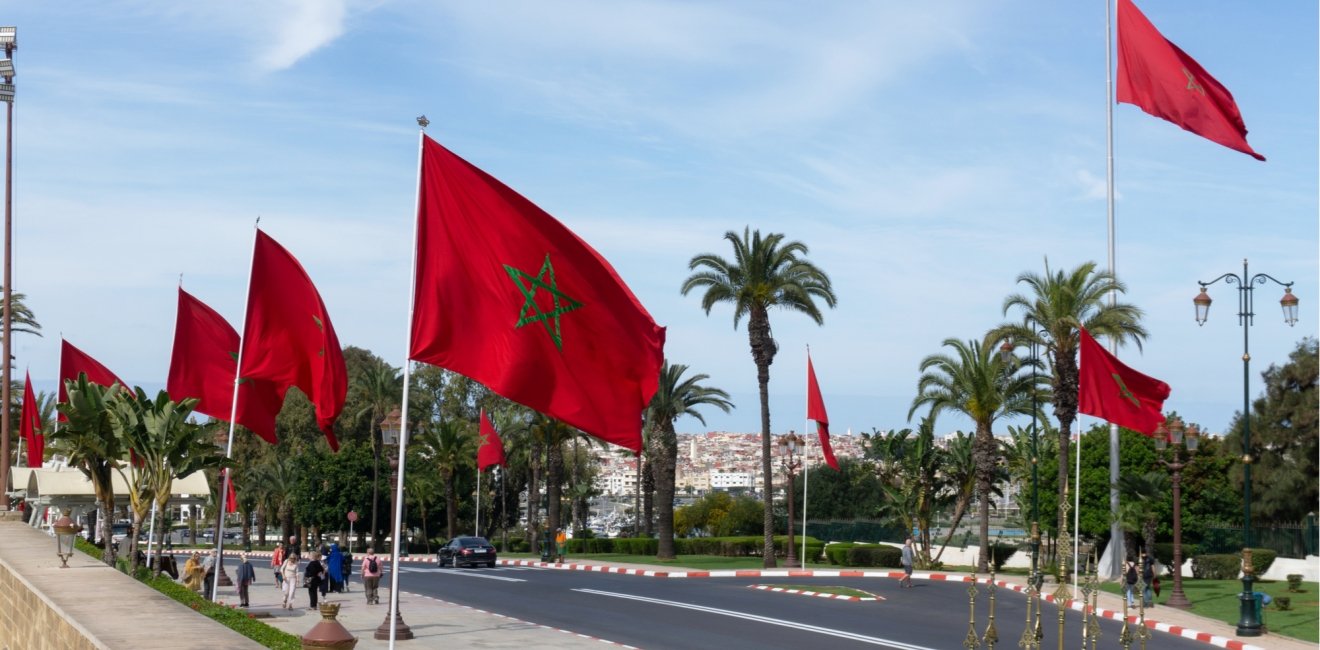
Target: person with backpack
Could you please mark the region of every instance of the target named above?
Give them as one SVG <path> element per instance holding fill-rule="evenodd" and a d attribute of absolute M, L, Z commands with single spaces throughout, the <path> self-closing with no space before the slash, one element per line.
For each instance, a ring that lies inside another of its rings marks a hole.
<path fill-rule="evenodd" d="M 379 604 L 378 589 L 382 572 L 380 560 L 374 553 L 373 548 L 368 547 L 362 563 L 361 575 L 363 580 L 367 604 Z"/>

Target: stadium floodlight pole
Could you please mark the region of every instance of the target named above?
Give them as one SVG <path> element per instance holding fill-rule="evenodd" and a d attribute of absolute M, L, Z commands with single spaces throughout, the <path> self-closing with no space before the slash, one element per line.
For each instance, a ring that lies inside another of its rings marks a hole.
<path fill-rule="evenodd" d="M 0 510 L 8 510 L 11 504 L 7 489 L 11 469 L 10 454 L 11 419 L 7 414 L 11 402 L 12 316 L 12 199 L 14 78 L 13 53 L 16 48 L 16 26 L 0 27 L 0 43 L 4 46 L 5 59 L 0 62 L 0 75 L 4 81 L 0 86 L 0 101 L 5 101 L 7 108 L 4 219 L 3 306 L 1 331 L 4 362 L 2 373 L 2 398 L 6 411 L 6 417 L 0 419 L 0 458 L 4 459 L 0 466 L 0 484 L 7 488 L 0 490 Z"/>
<path fill-rule="evenodd" d="M 1280 302 L 1286 325 L 1293 326 L 1297 320 L 1298 298 L 1291 293 L 1292 282 L 1283 282 L 1265 273 L 1249 274 L 1248 261 L 1244 258 L 1242 275 L 1228 272 L 1208 282 L 1197 281 L 1201 291 L 1193 299 L 1198 326 L 1203 325 L 1207 319 L 1212 300 L 1207 292 L 1207 287 L 1223 280 L 1227 284 L 1238 284 L 1239 325 L 1243 327 L 1243 404 L 1241 416 L 1243 427 L 1243 495 L 1244 501 L 1242 572 L 1243 591 L 1240 595 L 1240 616 L 1236 631 L 1237 636 L 1261 636 L 1261 622 L 1255 610 L 1254 585 L 1255 577 L 1251 557 L 1251 467 L 1254 462 L 1250 439 L 1250 406 L 1249 395 L 1250 373 L 1249 331 L 1254 318 L 1254 284 L 1264 285 L 1267 280 L 1284 287 L 1285 292 Z"/>

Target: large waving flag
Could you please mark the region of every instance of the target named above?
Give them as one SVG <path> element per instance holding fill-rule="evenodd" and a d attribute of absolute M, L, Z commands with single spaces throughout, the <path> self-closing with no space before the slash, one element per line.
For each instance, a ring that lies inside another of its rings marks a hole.
<path fill-rule="evenodd" d="M 290 385 L 298 387 L 314 404 L 318 423 L 332 450 L 338 451 L 338 443 L 332 427 L 343 408 L 347 390 L 347 375 L 342 350 L 321 297 L 300 263 L 277 242 L 258 229 L 256 235 L 244 329 L 241 344 L 241 375 L 244 379 L 267 380 L 273 383 L 281 402 Z M 244 395 L 240 392 L 240 412 Z"/>
<path fill-rule="evenodd" d="M 20 431 L 28 446 L 28 468 L 38 468 L 42 466 L 44 455 L 44 436 L 41 431 L 41 426 L 39 410 L 30 379 L 30 373 L 25 373 L 24 388 L 22 401 Z"/>
<path fill-rule="evenodd" d="M 240 344 L 240 336 L 216 311 L 179 287 L 178 302 L 173 350 L 166 391 L 176 400 L 192 397 L 199 400 L 194 411 L 228 422 L 233 414 L 234 381 L 237 374 L 237 355 Z M 282 394 L 274 383 L 264 380 L 243 379 L 239 385 L 239 409 L 235 420 L 271 444 L 276 444 L 275 421 L 282 404 Z"/>
<path fill-rule="evenodd" d="M 642 413 L 657 389 L 665 330 L 658 326 L 608 262 L 577 235 L 521 195 L 423 135 L 419 189 L 415 288 L 409 359 L 444 367 L 482 383 L 498 394 L 567 423 L 597 438 L 637 451 L 641 448 Z"/>
<path fill-rule="evenodd" d="M 491 465 L 504 465 L 506 461 L 505 455 L 501 439 L 483 409 L 480 413 L 480 432 L 481 444 L 477 453 L 478 472 L 483 471 Z"/>
<path fill-rule="evenodd" d="M 807 418 L 816 422 L 818 434 L 824 459 L 830 467 L 838 471 L 840 467 L 833 453 L 829 435 L 829 420 L 809 353 L 808 354 L 807 381 Z"/>
<path fill-rule="evenodd" d="M 1163 36 L 1130 0 L 1119 0 L 1117 8 L 1118 52 L 1117 102 L 1134 104 L 1149 114 L 1164 119 L 1205 138 L 1263 161 L 1264 157 L 1254 151 L 1246 141 L 1247 129 L 1231 93 L 1192 58 Z"/>
<path fill-rule="evenodd" d="M 71 380 L 76 380 L 80 374 L 86 374 L 89 382 L 108 387 L 117 383 L 127 390 L 127 384 L 99 362 L 74 346 L 67 341 L 62 339 L 58 394 L 58 403 L 66 403 L 68 398 L 65 382 Z M 65 417 L 61 414 L 58 421 L 68 421 Z"/>
<path fill-rule="evenodd" d="M 1082 327 L 1080 331 L 1080 355 L 1078 411 L 1104 419 L 1109 422 L 1152 436 L 1165 418 L 1162 413 L 1163 404 L 1170 394 L 1170 387 L 1164 382 L 1141 373 L 1128 367 L 1107 351 Z"/>

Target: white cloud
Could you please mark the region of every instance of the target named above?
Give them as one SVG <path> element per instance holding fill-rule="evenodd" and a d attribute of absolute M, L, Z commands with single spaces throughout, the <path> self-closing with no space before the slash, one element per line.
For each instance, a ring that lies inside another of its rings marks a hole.
<path fill-rule="evenodd" d="M 333 41 L 344 33 L 349 0 L 279 0 L 275 2 L 263 3 L 273 23 L 269 27 L 270 44 L 262 49 L 257 59 L 258 64 L 267 71 L 277 71 L 291 67 L 304 57 Z"/>

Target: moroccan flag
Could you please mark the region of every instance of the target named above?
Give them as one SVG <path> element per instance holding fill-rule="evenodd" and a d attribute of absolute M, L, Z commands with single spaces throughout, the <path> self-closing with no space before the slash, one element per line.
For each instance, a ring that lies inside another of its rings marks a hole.
<path fill-rule="evenodd" d="M 221 469 L 221 481 L 227 483 L 226 500 L 225 510 L 226 514 L 231 514 L 237 512 L 236 492 L 233 480 L 229 478 L 227 469 Z M 227 477 L 229 481 L 224 481 Z"/>
<path fill-rule="evenodd" d="M 199 400 L 194 409 L 198 412 L 226 422 L 231 419 L 235 376 L 237 372 L 237 355 L 240 343 L 239 335 L 218 313 L 180 287 L 178 291 L 178 305 L 173 350 L 166 391 L 176 400 L 193 397 Z M 264 380 L 243 379 L 239 384 L 240 398 L 236 421 L 272 444 L 276 444 L 275 419 L 282 405 L 282 394 L 274 383 Z"/>
<path fill-rule="evenodd" d="M 833 453 L 829 437 L 828 427 L 829 423 L 827 413 L 809 353 L 808 355 L 807 390 L 807 419 L 817 422 L 817 430 L 824 458 L 827 464 L 838 472 L 840 467 Z"/>
<path fill-rule="evenodd" d="M 504 465 L 506 460 L 501 440 L 483 409 L 480 414 L 480 437 L 482 441 L 477 454 L 478 472 L 483 471 L 491 465 Z"/>
<path fill-rule="evenodd" d="M 61 355 L 59 379 L 58 398 L 58 403 L 66 403 L 68 399 L 65 382 L 69 380 L 76 380 L 80 374 L 86 374 L 89 382 L 108 387 L 117 383 L 127 391 L 127 384 L 120 379 L 103 365 L 62 338 L 61 345 Z M 58 417 L 61 422 L 68 421 L 61 413 Z"/>
<path fill-rule="evenodd" d="M 1126 366 L 1097 343 L 1085 329 L 1080 329 L 1080 355 L 1078 411 L 1098 417 L 1147 435 L 1153 435 L 1165 418 L 1162 413 L 1163 404 L 1170 394 L 1170 387 L 1164 382 L 1141 373 Z"/>
<path fill-rule="evenodd" d="M 29 373 L 25 373 L 24 390 L 22 399 L 20 431 L 28 446 L 28 468 L 38 468 L 42 466 L 44 454 L 44 436 L 40 431 L 41 425 L 38 405 L 33 391 Z"/>
<path fill-rule="evenodd" d="M 510 188 L 423 135 L 419 191 L 415 290 L 409 359 L 444 367 L 480 382 L 497 393 L 601 439 L 635 451 L 640 450 L 642 414 L 658 386 L 665 334 L 606 260 L 568 228 Z"/>
<path fill-rule="evenodd" d="M 297 386 L 315 406 L 317 421 L 332 450 L 338 451 L 338 443 L 333 431 L 333 425 L 343 408 L 347 390 L 347 374 L 341 348 L 324 304 L 312 281 L 297 260 L 274 240 L 258 229 L 256 235 L 244 329 L 242 340 L 241 375 L 246 380 L 266 380 L 273 383 L 281 403 L 289 387 Z M 244 411 L 244 394 L 240 392 L 240 411 Z"/>
<path fill-rule="evenodd" d="M 1263 161 L 1264 157 L 1254 151 L 1246 141 L 1247 130 L 1238 108 L 1230 92 L 1188 55 L 1164 37 L 1130 0 L 1117 0 L 1118 52 L 1117 102 L 1134 104 L 1149 114 L 1164 119 L 1205 138 Z"/>

